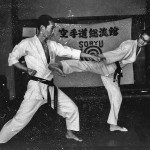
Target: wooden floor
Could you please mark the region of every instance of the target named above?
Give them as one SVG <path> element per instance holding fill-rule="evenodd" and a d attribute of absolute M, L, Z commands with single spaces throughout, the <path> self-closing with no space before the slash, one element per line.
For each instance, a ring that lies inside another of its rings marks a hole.
<path fill-rule="evenodd" d="M 125 126 L 129 131 L 125 133 L 119 132 L 110 132 L 108 124 L 106 123 L 109 111 L 109 103 L 106 91 L 102 87 L 88 88 L 79 88 L 61 89 L 66 93 L 72 98 L 74 102 L 78 105 L 80 113 L 80 120 L 81 132 L 76 134 L 83 138 L 83 142 L 79 143 L 74 141 L 65 139 L 65 131 L 66 133 L 65 120 L 61 117 L 59 115 L 57 119 L 52 119 L 49 111 L 48 110 L 47 105 L 42 106 L 35 115 L 31 122 L 18 134 L 14 137 L 7 143 L 3 145 L 0 145 L 0 150 L 96 150 L 94 149 L 103 150 L 150 150 L 150 91 L 148 86 L 125 86 L 121 88 L 123 96 L 123 101 L 120 112 L 119 116 L 119 120 L 118 124 L 121 126 Z M 1 126 L 14 115 L 20 102 L 15 101 L 18 103 L 18 106 L 14 104 L 16 103 L 10 104 L 8 111 L 1 111 L 0 116 L 0 124 Z"/>

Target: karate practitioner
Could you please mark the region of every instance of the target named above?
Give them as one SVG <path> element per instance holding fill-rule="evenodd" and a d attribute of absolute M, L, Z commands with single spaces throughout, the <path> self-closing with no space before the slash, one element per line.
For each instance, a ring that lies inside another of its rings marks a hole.
<path fill-rule="evenodd" d="M 53 78 L 52 72 L 48 67 L 48 63 L 54 63 L 56 55 L 63 57 L 68 57 L 74 59 L 80 59 L 80 57 L 84 57 L 93 59 L 93 60 L 97 61 L 97 57 L 87 54 L 83 53 L 79 50 L 74 49 L 60 44 L 50 40 L 53 35 L 54 30 L 55 26 L 54 19 L 47 15 L 41 15 L 38 20 L 38 30 L 39 30 L 38 34 L 33 37 L 22 40 L 19 44 L 15 46 L 13 50 L 9 55 L 8 62 L 10 66 L 14 66 L 24 71 L 28 74 L 32 76 L 38 77 L 49 80 Z M 23 100 L 19 109 L 14 117 L 5 124 L 1 130 L 0 135 L 0 143 L 5 143 L 8 141 L 26 126 L 32 118 L 33 116 L 39 108 L 41 106 L 47 102 L 47 85 L 36 81 L 30 80 L 28 83 L 26 92 Z M 67 128 L 66 137 L 67 139 L 71 139 L 82 142 L 82 140 L 73 133 L 73 131 L 79 131 L 79 114 L 78 109 L 74 102 L 64 93 L 58 88 L 58 114 L 66 119 L 66 124 Z M 52 103 L 52 107 L 54 107 L 53 104 L 54 88 L 50 86 L 49 90 L 51 95 Z M 27 67 L 21 64 L 18 60 L 23 56 L 24 56 Z"/>
<path fill-rule="evenodd" d="M 104 61 L 98 62 L 85 61 L 73 60 L 66 60 L 48 66 L 53 70 L 55 70 L 59 73 L 64 76 L 73 72 L 83 72 L 87 71 L 99 74 L 101 74 L 101 78 L 104 85 L 108 93 L 109 101 L 110 99 L 110 112 L 108 118 L 107 123 L 110 124 L 110 131 L 114 131 L 118 130 L 123 132 L 128 131 L 126 128 L 118 126 L 117 123 L 118 119 L 118 115 L 122 101 L 122 95 L 119 88 L 117 79 L 114 83 L 114 75 L 115 71 L 117 71 L 116 63 L 115 62 L 119 61 L 120 67 L 122 67 L 122 68 L 127 64 L 135 62 L 136 58 L 140 52 L 143 47 L 147 45 L 150 40 L 150 29 L 147 29 L 143 31 L 142 32 L 137 40 L 129 40 L 122 42 L 118 48 L 112 51 L 106 52 L 102 54 L 99 55 L 100 59 Z"/>

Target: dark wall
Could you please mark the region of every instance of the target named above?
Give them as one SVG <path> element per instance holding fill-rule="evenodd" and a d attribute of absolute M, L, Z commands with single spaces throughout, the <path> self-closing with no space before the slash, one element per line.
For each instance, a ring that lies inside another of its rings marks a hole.
<path fill-rule="evenodd" d="M 148 45 L 147 46 L 145 50 L 145 55 L 146 55 L 145 59 L 145 63 L 146 77 L 146 82 L 149 83 L 150 83 L 150 44 Z M 146 14 L 145 23 L 146 21 L 146 26 L 150 26 L 150 1 L 148 0 L 146 0 L 147 4 L 146 7 L 147 5 L 146 10 L 147 10 Z"/>
<path fill-rule="evenodd" d="M 144 14 L 146 11 L 145 7 L 146 5 L 146 0 L 20 0 L 18 1 L 19 11 L 18 16 L 19 14 L 19 19 L 32 19 L 36 18 L 40 15 L 45 13 L 57 18 L 60 17 L 77 17 L 96 16 L 101 16 L 120 15 L 133 15 Z"/>
<path fill-rule="evenodd" d="M 10 96 L 13 97 L 15 93 L 14 83 L 14 79 L 13 68 L 8 67 L 8 56 L 9 52 L 11 52 L 13 47 L 12 44 L 12 18 L 11 14 L 12 16 L 11 10 L 12 12 L 12 5 L 11 0 L 1 0 L 0 3 L 0 75 L 5 75 L 3 76 L 7 77 L 7 86 L 10 90 Z"/>

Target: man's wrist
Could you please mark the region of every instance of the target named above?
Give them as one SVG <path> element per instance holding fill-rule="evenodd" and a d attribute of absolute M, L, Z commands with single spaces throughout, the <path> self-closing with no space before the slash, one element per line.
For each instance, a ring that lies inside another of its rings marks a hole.
<path fill-rule="evenodd" d="M 30 68 L 24 68 L 23 70 L 26 72 L 28 72 L 28 69 Z"/>

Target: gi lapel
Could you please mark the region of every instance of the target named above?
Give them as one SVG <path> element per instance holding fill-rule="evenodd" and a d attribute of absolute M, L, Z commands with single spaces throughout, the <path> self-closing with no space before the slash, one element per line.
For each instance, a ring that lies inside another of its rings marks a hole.
<path fill-rule="evenodd" d="M 50 62 L 50 56 L 48 47 L 47 43 L 43 44 L 42 44 L 45 54 L 47 61 L 48 65 Z"/>
<path fill-rule="evenodd" d="M 40 57 L 46 67 L 47 64 L 47 61 L 44 51 L 43 47 L 41 43 L 37 37 L 36 38 L 36 47 Z"/>

